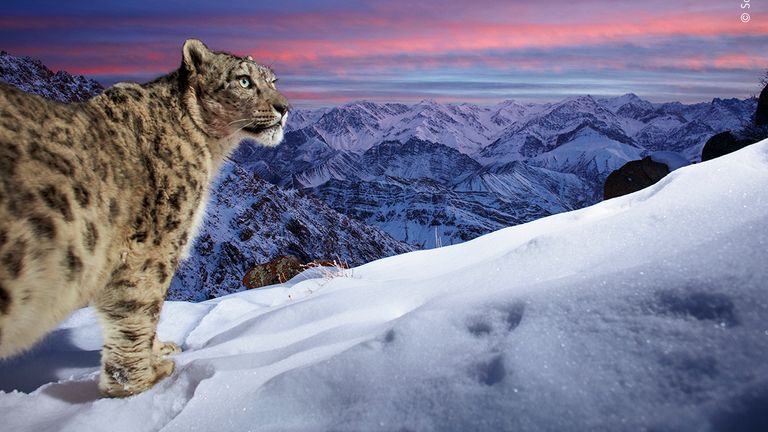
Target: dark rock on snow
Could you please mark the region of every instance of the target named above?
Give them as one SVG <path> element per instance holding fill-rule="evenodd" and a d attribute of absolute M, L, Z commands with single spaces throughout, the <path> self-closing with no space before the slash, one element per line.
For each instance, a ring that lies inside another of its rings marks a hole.
<path fill-rule="evenodd" d="M 756 125 L 761 126 L 768 126 L 768 83 L 760 94 L 757 107 L 754 121 Z"/>
<path fill-rule="evenodd" d="M 606 180 L 604 188 L 604 199 L 609 199 L 629 194 L 643 189 L 654 184 L 660 180 L 670 172 L 669 166 L 662 163 L 653 161 L 649 155 L 641 160 L 630 161 L 617 170 L 611 173 Z"/>
<path fill-rule="evenodd" d="M 715 135 L 707 141 L 702 150 L 701 162 L 702 162 L 716 158 L 741 149 L 742 148 L 755 143 L 757 141 L 747 138 L 741 138 L 729 130 Z"/>

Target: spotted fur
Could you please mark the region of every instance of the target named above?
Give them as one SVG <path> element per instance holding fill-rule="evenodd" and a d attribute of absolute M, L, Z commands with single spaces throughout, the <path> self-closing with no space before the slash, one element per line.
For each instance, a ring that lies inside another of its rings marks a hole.
<path fill-rule="evenodd" d="M 212 51 L 194 38 L 184 43 L 181 68 L 144 85 L 120 83 L 82 104 L 59 104 L 0 84 L 0 359 L 25 351 L 76 308 L 89 304 L 98 312 L 104 339 L 99 387 L 106 396 L 124 396 L 142 392 L 173 371 L 173 361 L 162 356 L 180 351 L 177 345 L 156 340 L 156 326 L 170 278 L 186 252 L 202 217 L 210 181 L 220 165 L 243 138 L 251 138 L 266 145 L 277 145 L 282 139 L 288 106 L 285 98 L 275 89 L 275 73 L 250 59 Z"/>

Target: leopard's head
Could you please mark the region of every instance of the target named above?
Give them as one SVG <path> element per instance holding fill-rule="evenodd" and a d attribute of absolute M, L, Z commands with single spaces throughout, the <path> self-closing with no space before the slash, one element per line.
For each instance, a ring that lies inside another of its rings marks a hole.
<path fill-rule="evenodd" d="M 274 146 L 282 141 L 284 128 L 287 119 L 288 105 L 287 99 L 276 90 L 277 78 L 272 70 L 253 61 L 252 57 L 239 57 L 225 53 L 210 51 L 200 40 L 188 39 L 182 48 L 183 60 L 180 72 L 186 108 L 195 124 L 210 137 L 216 139 L 231 139 L 234 143 L 248 137 L 268 146 Z"/>

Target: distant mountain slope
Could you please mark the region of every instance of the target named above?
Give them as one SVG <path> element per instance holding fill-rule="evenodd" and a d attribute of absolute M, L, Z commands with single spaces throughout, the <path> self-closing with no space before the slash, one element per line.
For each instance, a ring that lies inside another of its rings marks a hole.
<path fill-rule="evenodd" d="M 704 134 L 740 127 L 753 116 L 757 99 L 715 99 L 711 101 L 688 105 L 677 102 L 652 103 L 630 93 L 617 97 L 597 98 L 588 95 L 571 97 L 555 103 L 535 104 L 508 100 L 492 106 L 480 106 L 469 104 L 439 103 L 427 100 L 413 105 L 393 104 L 379 104 L 367 101 L 353 102 L 329 109 L 311 110 L 299 110 L 292 113 L 291 130 L 310 128 L 332 149 L 360 154 L 385 141 L 405 142 L 414 137 L 448 146 L 468 155 L 483 163 L 491 163 L 525 159 L 550 150 L 566 141 L 569 135 L 580 128 L 589 127 L 616 141 L 628 144 L 665 146 L 675 144 L 671 138 L 666 143 L 659 139 L 648 141 L 653 134 L 645 129 L 668 131 L 696 121 L 699 126 L 687 130 L 694 132 L 680 147 L 701 146 L 706 140 Z M 527 142 L 528 146 L 521 152 L 517 148 Z M 680 133 L 678 138 L 686 138 Z"/>
<path fill-rule="evenodd" d="M 597 139 L 603 138 L 632 146 L 635 142 L 627 135 L 618 116 L 600 104 L 590 96 L 582 96 L 565 100 L 549 107 L 523 121 L 506 128 L 497 140 L 481 150 L 477 159 L 487 163 L 494 163 L 515 160 L 523 160 L 543 154 L 571 141 L 584 129 L 591 129 L 597 133 L 592 136 Z"/>
<path fill-rule="evenodd" d="M 496 229 L 591 204 L 602 198 L 605 178 L 627 162 L 657 151 L 675 151 L 696 162 L 707 139 L 720 130 L 741 128 L 754 112 L 756 100 L 716 99 L 708 103 L 686 105 L 679 103 L 650 103 L 631 93 L 613 98 L 572 97 L 556 103 L 526 104 L 508 100 L 488 108 L 469 104 L 441 104 L 430 100 L 411 105 L 356 102 L 329 109 L 294 112 L 295 121 L 282 146 L 273 149 L 244 146 L 235 158 L 240 164 L 276 184 L 312 192 L 336 210 L 382 228 L 397 239 L 422 247 L 461 242 Z"/>
<path fill-rule="evenodd" d="M 305 261 L 320 259 L 334 259 L 352 266 L 357 266 L 376 259 L 411 251 L 412 247 L 394 240 L 382 231 L 338 213 L 312 197 L 295 190 L 284 190 L 233 164 L 227 164 L 213 185 L 206 217 L 189 259 L 182 263 L 171 284 L 168 299 L 199 301 L 242 290 L 242 278 L 251 267 L 280 255 L 293 255 Z"/>
<path fill-rule="evenodd" d="M 30 57 L 15 57 L 3 51 L 0 54 L 0 80 L 17 87 L 24 91 L 38 95 L 61 102 L 82 102 L 100 93 L 104 90 L 103 86 L 94 80 L 79 76 L 73 76 L 63 70 L 55 73 L 43 65 L 41 61 Z"/>

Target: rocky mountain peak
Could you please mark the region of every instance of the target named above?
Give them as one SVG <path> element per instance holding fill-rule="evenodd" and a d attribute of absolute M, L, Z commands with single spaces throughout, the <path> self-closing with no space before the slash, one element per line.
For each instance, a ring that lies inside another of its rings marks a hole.
<path fill-rule="evenodd" d="M 65 103 L 74 102 L 82 102 L 102 92 L 105 88 L 94 80 L 79 76 L 75 76 L 63 71 L 54 72 L 47 68 L 40 60 L 29 57 L 16 57 L 2 50 L 0 54 L 0 80 L 12 85 L 26 92 L 39 95 L 50 99 Z"/>

